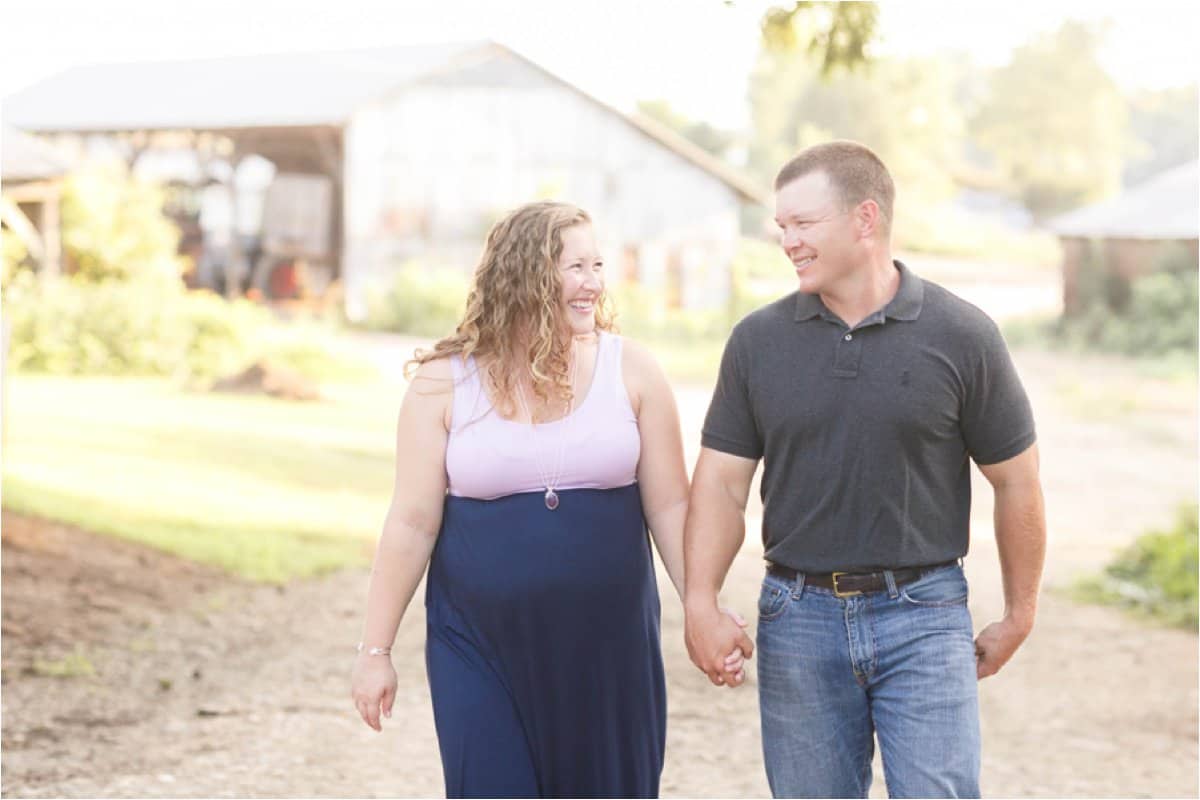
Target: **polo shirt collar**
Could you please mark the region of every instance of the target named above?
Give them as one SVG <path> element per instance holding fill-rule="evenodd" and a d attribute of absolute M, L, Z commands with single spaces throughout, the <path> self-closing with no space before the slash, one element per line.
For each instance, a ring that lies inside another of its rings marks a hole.
<path fill-rule="evenodd" d="M 923 305 L 924 289 L 923 281 L 898 260 L 893 261 L 900 274 L 900 284 L 896 294 L 881 312 L 876 312 L 872 317 L 880 316 L 903 321 L 913 321 L 919 317 Z M 797 293 L 795 321 L 805 321 L 816 317 L 836 321 L 836 317 L 826 307 L 818 294 Z"/>
<path fill-rule="evenodd" d="M 924 294 L 924 283 L 920 277 L 913 273 L 901 261 L 893 260 L 900 274 L 900 283 L 897 293 L 884 309 L 884 315 L 895 320 L 912 321 L 918 318 L 922 309 Z"/>

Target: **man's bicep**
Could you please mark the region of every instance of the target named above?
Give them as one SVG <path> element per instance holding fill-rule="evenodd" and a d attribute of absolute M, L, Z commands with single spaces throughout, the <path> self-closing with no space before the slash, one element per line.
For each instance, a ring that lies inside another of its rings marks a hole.
<path fill-rule="evenodd" d="M 1039 480 L 1039 457 L 1037 444 L 1033 443 L 1017 455 L 995 463 L 985 464 L 979 464 L 980 471 L 995 489 L 1026 484 L 1037 484 Z"/>
<path fill-rule="evenodd" d="M 763 440 L 751 398 L 750 381 L 736 332 L 726 344 L 712 398 L 703 423 L 701 433 L 702 446 L 749 458 L 757 459 L 762 456 Z"/>
<path fill-rule="evenodd" d="M 745 457 L 704 446 L 702 446 L 693 477 L 693 492 L 717 493 L 721 498 L 730 500 L 741 510 L 745 509 L 753 477 L 758 464 L 758 459 Z"/>
<path fill-rule="evenodd" d="M 1023 454 L 1037 439 L 1031 404 L 1000 332 L 991 319 L 973 340 L 975 347 L 964 391 L 961 422 L 964 442 L 971 457 L 978 464 L 998 464 Z"/>

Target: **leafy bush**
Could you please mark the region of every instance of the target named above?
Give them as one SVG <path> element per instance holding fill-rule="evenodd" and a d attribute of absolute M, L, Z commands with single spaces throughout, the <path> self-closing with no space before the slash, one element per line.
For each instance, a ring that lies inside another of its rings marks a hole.
<path fill-rule="evenodd" d="M 148 280 L 177 281 L 186 266 L 186 260 L 177 255 L 179 230 L 163 212 L 164 192 L 159 186 L 133 178 L 122 163 L 113 162 L 74 172 L 65 181 L 62 199 L 62 232 L 63 246 L 71 271 L 80 278 L 92 281 L 115 280 Z"/>
<path fill-rule="evenodd" d="M 1004 328 L 1005 338 L 1014 346 L 1043 343 L 1074 351 L 1098 351 L 1135 357 L 1195 354 L 1198 348 L 1200 293 L 1195 269 L 1181 272 L 1156 272 L 1136 279 L 1129 286 L 1128 299 L 1122 312 L 1105 303 L 1095 301 L 1084 311 L 1071 317 L 1051 318 L 1029 318 L 1010 321 Z M 1108 293 L 1108 288 L 1096 287 L 1097 292 Z"/>
<path fill-rule="evenodd" d="M 25 245 L 14 233 L 6 228 L 0 241 L 0 277 L 0 287 L 7 287 L 19 271 L 27 262 L 29 254 Z"/>
<path fill-rule="evenodd" d="M 407 263 L 399 269 L 388 288 L 369 292 L 367 300 L 367 315 L 363 323 L 365 327 L 431 337 L 442 337 L 452 333 L 463 313 L 469 288 L 469 277 L 451 269 L 431 269 L 415 263 Z"/>
<path fill-rule="evenodd" d="M 1142 535 L 1109 565 L 1102 576 L 1081 582 L 1077 589 L 1087 599 L 1120 605 L 1183 627 L 1197 628 L 1198 620 L 1198 561 L 1200 554 L 1198 543 L 1198 513 L 1196 504 L 1179 508 L 1174 527 L 1167 531 L 1152 531 Z"/>
<path fill-rule="evenodd" d="M 359 354 L 334 351 L 331 347 L 330 338 L 333 332 L 325 325 L 311 326 L 293 323 L 285 326 L 277 326 L 264 330 L 258 349 L 263 359 L 269 363 L 285 367 L 315 381 L 334 381 L 367 379 L 379 376 L 377 368 Z"/>
<path fill-rule="evenodd" d="M 192 291 L 178 296 L 178 330 L 171 331 L 166 340 L 168 344 L 174 336 L 182 340 L 181 357 L 176 372 L 191 381 L 205 383 L 238 370 L 255 357 L 254 344 L 260 333 L 270 322 L 269 312 L 247 301 L 239 300 L 232 303 L 209 291 Z"/>
<path fill-rule="evenodd" d="M 26 270 L 19 270 L 4 292 L 4 317 L 11 329 L 8 366 L 15 371 L 64 375 L 174 376 L 198 387 L 239 371 L 258 359 L 287 367 L 313 380 L 356 380 L 376 376 L 376 368 L 359 357 L 339 351 L 331 341 L 327 325 L 277 324 L 268 310 L 247 301 L 230 302 L 208 291 L 187 291 L 178 283 L 147 281 L 93 283 L 73 277 L 46 281 Z"/>
<path fill-rule="evenodd" d="M 185 292 L 180 284 L 155 281 L 89 283 L 80 279 L 40 280 L 25 270 L 16 276 L 5 292 L 4 311 L 11 328 L 9 364 L 13 370 L 59 374 L 176 375 L 193 380 L 207 380 L 240 367 L 249 357 L 249 344 L 260 326 L 270 319 L 265 311 L 246 302 L 229 303 L 207 292 Z"/>
<path fill-rule="evenodd" d="M 177 257 L 178 230 L 162 212 L 163 194 L 158 187 L 132 179 L 121 164 L 110 164 L 73 174 L 66 182 L 63 199 L 63 242 L 71 272 L 70 278 L 44 280 L 22 268 L 27 255 L 15 236 L 4 235 L 3 303 L 5 317 L 11 327 L 10 365 L 13 370 L 72 375 L 173 375 L 199 385 L 239 371 L 258 358 L 266 358 L 313 378 L 363 376 L 369 370 L 331 355 L 322 339 L 289 331 L 270 335 L 272 318 L 266 310 L 243 300 L 231 303 L 209 292 L 187 292 L 179 278 L 184 261 Z"/>

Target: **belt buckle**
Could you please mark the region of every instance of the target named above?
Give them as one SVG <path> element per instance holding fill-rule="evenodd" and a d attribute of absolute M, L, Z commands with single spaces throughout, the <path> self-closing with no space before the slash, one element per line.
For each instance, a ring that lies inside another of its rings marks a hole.
<path fill-rule="evenodd" d="M 836 597 L 842 598 L 861 595 L 863 591 L 855 590 L 843 592 L 838 588 L 838 577 L 850 574 L 845 572 L 833 572 L 831 578 L 832 578 L 833 592 Z"/>

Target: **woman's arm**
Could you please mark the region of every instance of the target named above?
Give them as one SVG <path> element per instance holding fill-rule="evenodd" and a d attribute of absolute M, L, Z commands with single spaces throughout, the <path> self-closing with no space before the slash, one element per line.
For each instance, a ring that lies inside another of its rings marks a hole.
<path fill-rule="evenodd" d="M 638 423 L 641 451 L 637 474 L 644 513 L 656 548 L 681 601 L 683 597 L 683 530 L 687 514 L 689 486 L 686 471 L 678 413 L 673 393 L 663 371 L 647 350 L 625 338 L 622 359 L 625 382 Z"/>
<path fill-rule="evenodd" d="M 678 413 L 673 392 L 661 368 L 647 350 L 625 339 L 623 374 L 638 423 L 641 445 L 638 478 L 644 514 L 656 547 L 681 602 L 684 598 L 684 561 L 683 550 L 684 528 L 688 512 L 689 484 L 685 466 Z M 734 646 L 724 659 L 721 681 L 732 687 L 744 681 L 743 650 Z M 741 617 L 727 609 L 720 609 L 744 629 L 746 623 Z"/>
<path fill-rule="evenodd" d="M 417 371 L 404 397 L 398 420 L 393 495 L 378 544 L 369 582 L 362 646 L 352 677 L 352 697 L 366 724 L 380 731 L 380 713 L 389 717 L 396 687 L 396 677 L 389 655 L 371 655 L 371 648 L 390 648 L 399 625 L 426 568 L 440 528 L 446 485 L 445 458 L 453 384 L 449 362 L 443 359 L 422 365 Z"/>

